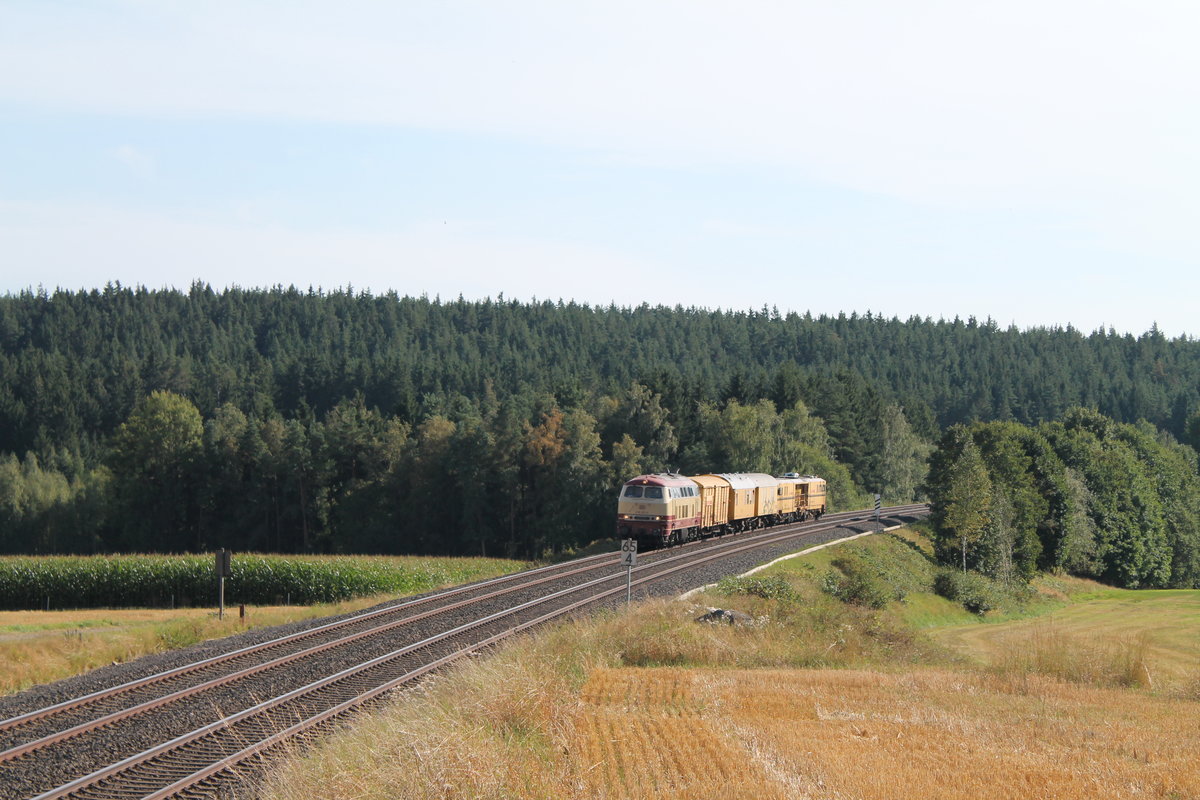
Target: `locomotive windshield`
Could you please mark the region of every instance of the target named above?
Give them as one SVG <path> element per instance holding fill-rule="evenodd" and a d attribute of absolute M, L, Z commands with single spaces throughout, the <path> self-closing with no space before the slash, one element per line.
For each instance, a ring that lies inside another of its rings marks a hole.
<path fill-rule="evenodd" d="M 644 486 L 637 485 L 633 486 L 626 486 L 624 490 L 624 498 L 636 498 L 663 499 L 663 491 L 661 487 L 653 486 Z"/>
<path fill-rule="evenodd" d="M 627 498 L 639 498 L 643 496 L 643 486 L 626 486 L 624 490 L 624 496 Z"/>

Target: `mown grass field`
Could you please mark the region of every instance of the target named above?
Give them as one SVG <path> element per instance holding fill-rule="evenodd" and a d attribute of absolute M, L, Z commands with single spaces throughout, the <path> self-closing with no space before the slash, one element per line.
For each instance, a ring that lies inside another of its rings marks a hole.
<path fill-rule="evenodd" d="M 886 798 L 900 800 L 1055 797 L 1062 798 L 1200 798 L 1200 660 L 1187 633 L 1199 593 L 1113 594 L 1094 584 L 1052 581 L 1031 592 L 1002 593 L 995 608 L 982 616 L 920 588 L 933 572 L 920 564 L 920 550 L 893 537 L 874 537 L 779 564 L 767 572 L 701 595 L 698 602 L 746 611 L 757 621 L 744 627 L 695 623 L 703 608 L 686 602 L 651 602 L 622 613 L 565 624 L 448 672 L 410 693 L 392 709 L 325 743 L 273 775 L 262 796 L 279 800 L 412 797 L 417 798 Z M 890 597 L 880 608 L 834 598 L 863 564 L 888 576 Z M 1045 642 L 1046 659 L 994 657 L 1020 647 L 1020 630 L 1034 630 L 1050 618 L 1073 634 Z M 1099 655 L 1075 634 L 1112 644 Z"/>
<path fill-rule="evenodd" d="M 226 618 L 217 620 L 215 590 L 210 608 L 149 608 L 0 611 L 0 693 L 6 694 L 37 684 L 65 678 L 101 666 L 246 630 L 357 610 L 400 596 L 503 574 L 524 568 L 526 563 L 496 559 L 392 557 L 309 557 L 301 557 L 301 568 L 275 572 L 303 578 L 333 573 L 333 582 L 354 567 L 397 588 L 385 593 L 376 590 L 354 599 L 298 605 L 248 605 L 245 619 L 241 618 L 235 592 L 227 591 Z M 256 557 L 276 568 L 286 557 Z M 171 557 L 125 557 L 142 564 Z M 279 595 L 290 593 L 285 582 Z M 315 584 L 316 577 L 307 584 L 311 592 Z M 301 596 L 303 585 L 291 597 Z"/>
<path fill-rule="evenodd" d="M 1083 673 L 1094 669 L 1093 665 L 1121 657 L 1140 662 L 1132 668 L 1143 670 L 1137 679 L 1148 687 L 1169 690 L 1200 677 L 1196 669 L 1200 661 L 1200 592 L 1185 590 L 1133 590 L 1103 589 L 1077 594 L 1073 603 L 1033 619 L 1022 619 L 983 625 L 954 625 L 931 631 L 935 638 L 969 658 L 994 667 L 1025 664 L 1029 669 L 1069 677 L 1072 671 Z"/>

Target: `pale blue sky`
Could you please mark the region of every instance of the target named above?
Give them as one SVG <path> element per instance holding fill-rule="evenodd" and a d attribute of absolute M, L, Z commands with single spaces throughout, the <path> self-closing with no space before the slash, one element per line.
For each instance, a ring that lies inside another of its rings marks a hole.
<path fill-rule="evenodd" d="M 882 2 L 598 3 L 0 2 L 0 289 L 101 287 L 106 281 L 186 288 L 195 278 L 221 286 L 316 285 L 435 295 L 701 306 L 997 319 L 1002 325 L 1067 325 L 1200 335 L 1194 307 L 1200 294 L 1200 53 L 1200 7 L 1190 2 Z"/>

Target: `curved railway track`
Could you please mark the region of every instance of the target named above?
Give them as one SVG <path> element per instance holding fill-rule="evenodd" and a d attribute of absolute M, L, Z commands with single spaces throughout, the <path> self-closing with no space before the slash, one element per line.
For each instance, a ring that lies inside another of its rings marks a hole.
<path fill-rule="evenodd" d="M 288 741 L 304 741 L 442 665 L 544 622 L 624 600 L 627 572 L 619 567 L 617 553 L 609 553 L 507 576 L 381 607 L 330 623 L 235 650 L 0 720 L 0 796 L 7 798 L 135 798 L 232 796 L 247 774 Z M 792 548 L 801 539 L 833 540 L 871 528 L 871 511 L 828 514 L 819 521 L 781 526 L 640 555 L 632 580 L 638 596 L 672 592 L 704 582 L 724 565 L 748 564 L 773 551 Z M 926 505 L 884 508 L 883 516 L 896 522 L 926 515 Z"/>

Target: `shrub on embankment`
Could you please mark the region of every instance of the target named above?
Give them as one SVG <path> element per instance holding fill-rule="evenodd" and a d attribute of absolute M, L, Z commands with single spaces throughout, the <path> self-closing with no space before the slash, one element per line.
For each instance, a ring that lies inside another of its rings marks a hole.
<path fill-rule="evenodd" d="M 212 555 L 123 555 L 78 557 L 0 557 L 0 611 L 46 608 L 152 607 L 216 605 L 217 586 Z M 318 556 L 237 555 L 232 558 L 232 576 L 226 579 L 226 604 L 313 604 L 387 592 L 409 594 L 511 571 L 521 565 L 499 559 Z"/>

